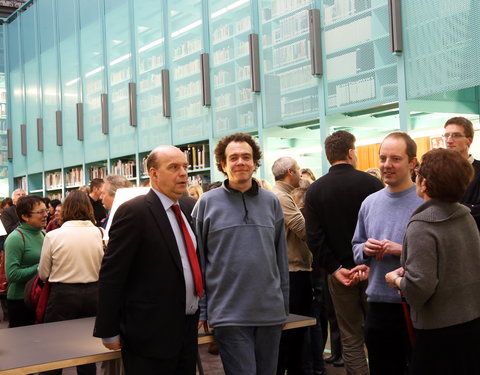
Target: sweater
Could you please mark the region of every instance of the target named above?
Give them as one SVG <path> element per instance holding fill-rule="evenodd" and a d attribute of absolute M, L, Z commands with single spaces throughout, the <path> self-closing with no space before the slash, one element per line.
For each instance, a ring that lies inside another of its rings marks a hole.
<path fill-rule="evenodd" d="M 404 242 L 401 263 L 405 270 L 405 275 L 400 282 L 400 287 L 410 305 L 412 322 L 416 329 L 434 329 L 452 326 L 470 321 L 480 317 L 480 236 L 474 220 L 471 216 L 467 208 L 457 203 L 447 203 L 436 200 L 431 200 L 426 202 L 416 210 L 409 221 Z"/>
<path fill-rule="evenodd" d="M 332 166 L 327 174 L 312 183 L 307 192 L 304 211 L 306 224 L 307 242 L 314 256 L 314 269 L 324 268 L 329 274 L 334 272 L 341 266 L 352 269 L 355 265 L 353 258 L 351 242 L 357 221 L 358 214 L 361 204 L 367 196 L 383 188 L 383 184 L 376 178 L 364 172 L 356 170 L 352 165 L 345 163 Z"/>
<path fill-rule="evenodd" d="M 291 195 L 291 191 L 295 188 L 294 187 L 282 181 L 276 181 L 276 182 L 272 190 L 279 200 L 281 205 L 284 216 L 286 237 L 287 241 L 289 272 L 304 271 L 311 271 L 312 259 L 312 254 L 306 243 L 305 220 L 302 213 L 295 203 Z"/>
<path fill-rule="evenodd" d="M 387 187 L 368 197 L 363 203 L 360 210 L 356 229 L 352 241 L 354 257 L 357 264 L 366 264 L 371 267 L 366 293 L 368 302 L 401 303 L 401 299 L 397 291 L 391 288 L 385 281 L 385 274 L 400 267 L 400 257 L 389 254 L 385 255 L 383 259 L 378 260 L 374 257 L 366 257 L 363 251 L 364 244 L 370 237 L 379 241 L 386 239 L 396 243 L 402 244 L 408 222 L 414 210 L 422 204 L 423 200 L 416 195 L 416 187 L 412 186 L 404 191 L 392 193 Z"/>
<path fill-rule="evenodd" d="M 207 192 L 199 199 L 192 213 L 197 236 L 197 242 L 205 283 L 205 293 L 200 302 L 200 320 L 208 320 L 213 327 L 226 326 L 270 326 L 284 323 L 288 314 L 289 298 L 289 280 L 287 251 L 282 210 L 277 198 L 272 192 L 259 188 L 255 180 L 251 189 L 243 193 L 229 187 L 227 179 L 221 187 Z"/>
<path fill-rule="evenodd" d="M 37 274 L 37 269 L 40 257 L 42 246 L 44 239 L 44 234 L 42 234 L 42 228 L 35 227 L 22 222 L 18 228 L 24 235 L 24 240 L 18 230 L 13 230 L 8 236 L 5 242 L 5 267 L 7 279 L 9 283 L 7 295 L 7 299 L 14 300 L 24 300 L 24 294 L 25 284 Z"/>
<path fill-rule="evenodd" d="M 89 283 L 98 281 L 100 267 L 104 253 L 102 240 L 103 238 L 103 230 L 96 228 L 90 220 L 72 220 L 64 223 L 60 228 L 47 233 L 44 241 L 38 270 L 40 278 L 44 280 L 48 278 L 50 282 L 71 283 Z"/>

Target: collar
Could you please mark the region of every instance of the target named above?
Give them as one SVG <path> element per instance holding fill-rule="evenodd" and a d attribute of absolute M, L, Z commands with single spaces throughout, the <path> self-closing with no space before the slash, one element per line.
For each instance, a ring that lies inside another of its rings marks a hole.
<path fill-rule="evenodd" d="M 157 195 L 161 202 L 166 212 L 172 205 L 177 204 L 178 204 L 178 200 L 176 203 L 164 194 L 160 192 L 152 187 L 152 191 Z"/>
<path fill-rule="evenodd" d="M 252 184 L 251 188 L 244 193 L 250 196 L 255 196 L 258 194 L 259 190 L 259 186 L 256 180 L 254 179 L 252 179 Z M 230 187 L 228 178 L 226 179 L 223 184 L 223 186 L 226 190 L 230 192 L 234 192 L 241 193 L 240 191 Z"/>
<path fill-rule="evenodd" d="M 293 189 L 294 191 L 295 187 L 283 181 L 276 181 L 274 187 L 275 185 L 278 189 L 279 190 L 285 193 L 290 194 Z"/>
<path fill-rule="evenodd" d="M 91 227 L 95 225 L 89 220 L 70 220 L 66 222 L 61 226 L 70 227 Z"/>
<path fill-rule="evenodd" d="M 471 153 L 467 159 L 472 165 L 474 161 L 475 160 L 473 156 L 472 157 Z"/>

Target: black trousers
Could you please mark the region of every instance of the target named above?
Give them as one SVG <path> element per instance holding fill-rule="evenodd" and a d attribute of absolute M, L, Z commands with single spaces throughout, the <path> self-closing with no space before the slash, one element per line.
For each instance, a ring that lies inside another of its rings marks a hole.
<path fill-rule="evenodd" d="M 387 303 L 369 303 L 369 310 L 367 314 L 365 326 L 365 341 L 368 351 L 370 375 L 402 375 L 406 374 L 411 350 L 405 320 L 403 309 L 401 304 Z"/>
<path fill-rule="evenodd" d="M 25 304 L 23 300 L 13 300 L 7 299 L 7 304 L 9 315 L 9 327 L 11 328 L 24 326 L 31 325 L 35 324 L 35 315 L 34 311 L 28 308 Z"/>
<path fill-rule="evenodd" d="M 280 344 L 279 355 L 277 370 L 277 375 L 283 375 L 287 370 L 289 375 L 300 375 L 304 373 L 302 366 L 303 349 L 305 338 L 306 328 L 282 331 L 282 335 Z M 311 273 L 308 271 L 289 272 L 290 287 L 289 298 L 289 309 L 291 314 L 309 315 L 311 311 L 312 297 Z"/>
<path fill-rule="evenodd" d="M 128 349 L 122 348 L 122 357 L 126 375 L 196 375 L 196 364 L 198 353 L 198 312 L 196 315 L 186 315 L 186 327 L 183 344 L 180 350 L 176 356 L 169 358 L 149 358 Z M 169 339 L 159 337 L 159 340 Z M 168 324 L 168 322 L 163 322 L 163 324 Z"/>
<path fill-rule="evenodd" d="M 463 375 L 480 374 L 480 363 L 479 359 L 480 349 L 480 318 L 464 323 L 439 329 L 421 330 L 415 330 L 416 339 L 412 355 L 412 375 Z"/>
<path fill-rule="evenodd" d="M 52 322 L 90 317 L 96 315 L 96 311 L 98 287 L 97 282 L 93 283 L 80 283 L 76 284 L 58 283 L 50 283 L 50 292 L 45 315 L 45 322 Z M 77 366 L 77 375 L 96 375 L 96 363 L 82 365 Z M 45 372 L 41 374 L 48 375 L 58 375 L 62 374 L 62 369 L 58 369 Z"/>

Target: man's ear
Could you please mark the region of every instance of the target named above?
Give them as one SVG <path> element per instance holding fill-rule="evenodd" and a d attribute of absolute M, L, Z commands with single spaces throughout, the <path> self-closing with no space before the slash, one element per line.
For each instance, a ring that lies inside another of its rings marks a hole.
<path fill-rule="evenodd" d="M 355 150 L 353 149 L 349 149 L 348 152 L 348 156 L 349 160 L 353 160 L 355 155 Z"/>
<path fill-rule="evenodd" d="M 473 137 L 467 137 L 468 142 L 468 146 L 470 147 L 473 141 Z"/>
<path fill-rule="evenodd" d="M 410 160 L 409 164 L 410 170 L 413 170 L 418 163 L 418 159 L 415 157 L 414 157 Z"/>

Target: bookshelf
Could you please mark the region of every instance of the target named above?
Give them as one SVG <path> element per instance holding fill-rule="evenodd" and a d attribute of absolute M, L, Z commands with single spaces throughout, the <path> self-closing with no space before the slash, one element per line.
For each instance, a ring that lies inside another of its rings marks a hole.
<path fill-rule="evenodd" d="M 27 193 L 29 194 L 37 194 L 43 196 L 44 189 L 43 182 L 43 177 L 42 173 L 37 173 L 33 174 L 29 174 L 27 178 L 28 182 L 28 190 L 24 190 L 29 192 Z"/>
<path fill-rule="evenodd" d="M 83 167 L 81 166 L 77 166 L 75 167 L 67 168 L 64 170 L 65 176 L 64 175 L 65 187 L 67 189 L 73 189 L 78 188 L 84 185 L 85 184 L 84 171 Z"/>
<path fill-rule="evenodd" d="M 196 143 L 186 144 L 178 146 L 184 153 L 188 162 L 188 184 L 198 184 L 204 187 L 210 182 L 210 159 L 209 142 L 200 142 Z"/>
<path fill-rule="evenodd" d="M 94 178 L 99 178 L 103 179 L 108 173 L 107 161 L 106 160 L 104 161 L 97 162 L 95 163 L 91 163 L 86 165 L 86 169 L 88 172 L 88 176 L 87 174 L 88 179 L 85 184 L 89 184 L 91 180 L 96 179 Z"/>
<path fill-rule="evenodd" d="M 48 198 L 53 199 L 62 199 L 63 195 L 63 186 L 64 188 L 63 180 L 62 169 L 45 172 L 45 190 Z"/>
<path fill-rule="evenodd" d="M 292 0 L 290 1 L 275 1 L 271 3 L 263 2 L 260 11 L 260 20 L 261 38 L 263 46 L 263 60 L 265 101 L 264 106 L 264 127 L 274 126 L 318 118 L 319 105 L 318 90 L 318 78 L 311 75 L 310 49 L 310 40 L 308 22 L 308 10 L 315 8 L 315 2 L 308 0 Z"/>
<path fill-rule="evenodd" d="M 110 174 L 120 175 L 130 180 L 136 180 L 137 174 L 137 170 L 136 166 L 135 155 L 130 156 L 119 159 L 115 159 L 111 160 Z"/>
<path fill-rule="evenodd" d="M 212 34 L 210 46 L 211 54 L 211 74 L 213 78 L 212 97 L 213 130 L 214 137 L 219 137 L 237 131 L 250 131 L 257 127 L 257 114 L 256 99 L 250 88 L 250 71 L 249 34 L 254 33 L 251 2 L 238 2 L 232 7 L 230 1 L 223 0 L 212 2 L 209 12 L 210 28 Z"/>
<path fill-rule="evenodd" d="M 14 178 L 14 189 L 21 189 L 27 192 L 28 191 L 27 180 L 27 176 L 22 176 Z"/>
<path fill-rule="evenodd" d="M 398 100 L 397 65 L 395 56 L 390 52 L 389 41 L 388 6 L 387 1 L 379 0 L 323 0 L 324 21 L 323 30 L 325 37 L 325 72 L 327 92 L 327 114 L 333 114 L 396 101 Z"/>
<path fill-rule="evenodd" d="M 209 137 L 209 121 L 208 110 L 202 106 L 201 74 L 200 57 L 201 53 L 205 52 L 203 13 L 202 3 L 194 0 L 187 0 L 180 2 L 172 3 L 169 8 L 168 27 L 170 33 L 169 38 L 172 48 L 170 56 L 170 80 L 172 99 L 172 135 L 174 144 L 180 144 L 199 139 Z"/>

